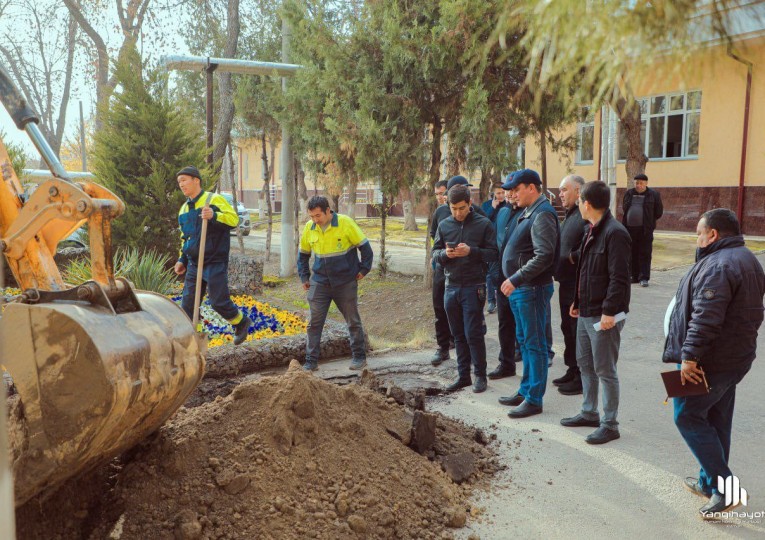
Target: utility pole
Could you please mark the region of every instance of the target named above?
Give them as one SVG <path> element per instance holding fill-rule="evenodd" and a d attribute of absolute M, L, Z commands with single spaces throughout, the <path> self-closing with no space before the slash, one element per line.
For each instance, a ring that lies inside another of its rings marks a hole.
<path fill-rule="evenodd" d="M 84 123 L 83 107 L 81 99 L 79 102 L 80 126 L 80 139 L 81 149 L 82 171 L 87 173 L 86 141 L 86 139 Z"/>
<path fill-rule="evenodd" d="M 280 159 L 280 173 L 282 188 L 281 224 L 280 276 L 285 277 L 295 274 L 296 267 L 295 232 L 295 207 L 296 189 L 295 180 L 292 173 L 292 157 L 290 135 L 286 127 L 282 126 L 282 145 Z M 282 63 L 288 64 L 290 53 L 290 29 L 287 20 L 283 16 L 282 21 Z M 282 76 L 282 91 L 287 92 L 287 78 Z"/>

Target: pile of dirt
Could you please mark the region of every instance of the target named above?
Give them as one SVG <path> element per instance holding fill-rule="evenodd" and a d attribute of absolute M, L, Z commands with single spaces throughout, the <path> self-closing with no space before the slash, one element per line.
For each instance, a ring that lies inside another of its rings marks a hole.
<path fill-rule="evenodd" d="M 393 399 L 359 384 L 336 386 L 303 372 L 295 361 L 286 374 L 241 384 L 227 397 L 193 408 L 182 408 L 152 439 L 118 463 L 72 482 L 45 499 L 35 499 L 17 511 L 18 538 L 216 539 L 220 538 L 452 538 L 452 529 L 464 526 L 469 515 L 479 512 L 467 500 L 474 488 L 499 468 L 487 438 L 479 431 L 435 414 L 435 441 L 422 456 L 395 435 L 408 412 Z"/>

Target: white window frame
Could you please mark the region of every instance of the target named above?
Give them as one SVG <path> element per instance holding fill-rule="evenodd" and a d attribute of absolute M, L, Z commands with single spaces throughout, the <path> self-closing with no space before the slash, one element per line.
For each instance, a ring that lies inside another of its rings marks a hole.
<path fill-rule="evenodd" d="M 652 95 L 637 99 L 642 108 L 640 109 L 646 111 L 641 113 L 641 122 L 645 122 L 645 138 L 643 151 L 650 161 L 666 161 L 695 160 L 699 159 L 698 148 L 695 154 L 688 153 L 689 141 L 688 118 L 690 114 L 698 113 L 700 123 L 701 107 L 688 109 L 689 95 L 698 92 L 703 100 L 703 93 L 701 89 L 692 89 L 684 92 L 674 92 Z M 651 157 L 649 153 L 650 143 L 650 123 L 652 118 L 664 118 L 662 147 L 664 156 L 667 151 L 668 117 L 682 114 L 682 155 L 671 157 Z M 651 106 L 653 99 L 658 97 L 664 97 L 666 105 L 665 111 L 660 113 L 651 113 Z M 670 111 L 671 98 L 684 95 L 683 108 L 675 111 Z M 623 163 L 625 159 L 619 157 L 618 162 Z M 622 138 L 620 132 L 617 141 Z M 619 131 L 622 125 L 619 121 Z"/>
<path fill-rule="evenodd" d="M 577 138 L 576 149 L 575 164 L 580 165 L 594 164 L 595 146 L 595 116 L 594 109 L 590 107 L 582 107 L 582 115 L 583 121 L 577 122 L 577 130 L 576 134 Z M 592 153 L 593 157 L 590 159 L 583 159 L 581 154 L 582 150 L 583 130 L 588 127 L 592 127 Z"/>

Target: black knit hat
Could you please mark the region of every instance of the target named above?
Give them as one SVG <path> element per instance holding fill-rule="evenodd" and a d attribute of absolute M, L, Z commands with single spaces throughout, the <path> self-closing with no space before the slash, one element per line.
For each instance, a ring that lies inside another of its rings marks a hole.
<path fill-rule="evenodd" d="M 194 177 L 201 180 L 201 175 L 199 171 L 196 167 L 192 166 L 187 166 L 182 169 L 176 174 L 176 178 L 182 175 L 186 175 Z"/>

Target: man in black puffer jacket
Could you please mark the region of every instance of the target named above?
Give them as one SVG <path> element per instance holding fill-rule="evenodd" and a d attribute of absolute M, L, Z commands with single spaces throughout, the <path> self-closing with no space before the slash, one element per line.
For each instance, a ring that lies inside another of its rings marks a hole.
<path fill-rule="evenodd" d="M 463 185 L 456 185 L 449 189 L 448 200 L 452 215 L 439 223 L 432 251 L 433 259 L 443 267 L 446 280 L 444 302 L 450 329 L 455 341 L 459 378 L 445 390 L 452 392 L 472 384 L 470 372 L 471 363 L 476 377 L 473 392 L 483 392 L 487 389 L 486 372 L 486 351 L 483 326 L 483 310 L 486 299 L 486 275 L 488 263 L 499 260 L 494 227 L 489 220 L 473 211 L 470 205 L 470 188 Z"/>
<path fill-rule="evenodd" d="M 663 358 L 666 363 L 681 364 L 681 379 L 684 384 L 700 384 L 705 377 L 710 392 L 703 395 L 674 398 L 675 424 L 701 466 L 699 478 L 686 478 L 685 486 L 694 493 L 709 498 L 709 502 L 699 510 L 703 518 L 707 518 L 735 507 L 744 494 L 727 493 L 722 495 L 718 490 L 718 481 L 734 477 L 728 465 L 736 387 L 748 372 L 755 358 L 758 330 L 763 320 L 763 297 L 765 293 L 765 274 L 758 260 L 745 245 L 736 215 L 728 209 L 719 208 L 705 212 L 697 226 L 697 262 L 681 281 L 675 299 L 676 303 L 670 317 Z M 738 482 L 728 482 L 730 486 L 738 489 Z"/>
<path fill-rule="evenodd" d="M 602 444 L 620 438 L 617 419 L 619 400 L 619 382 L 617 372 L 617 363 L 624 320 L 617 320 L 617 315 L 625 316 L 629 310 L 630 292 L 630 237 L 628 231 L 612 215 L 609 209 L 610 191 L 606 183 L 595 181 L 584 184 L 581 190 L 579 207 L 582 217 L 591 224 L 576 257 L 579 261 L 576 276 L 575 296 L 570 311 L 571 316 L 577 318 L 577 360 L 581 374 L 583 393 L 581 413 L 573 417 L 561 419 L 561 424 L 568 427 L 589 426 L 599 428 L 584 439 L 588 444 Z M 602 386 L 603 416 L 601 420 L 598 411 L 598 388 Z"/>

